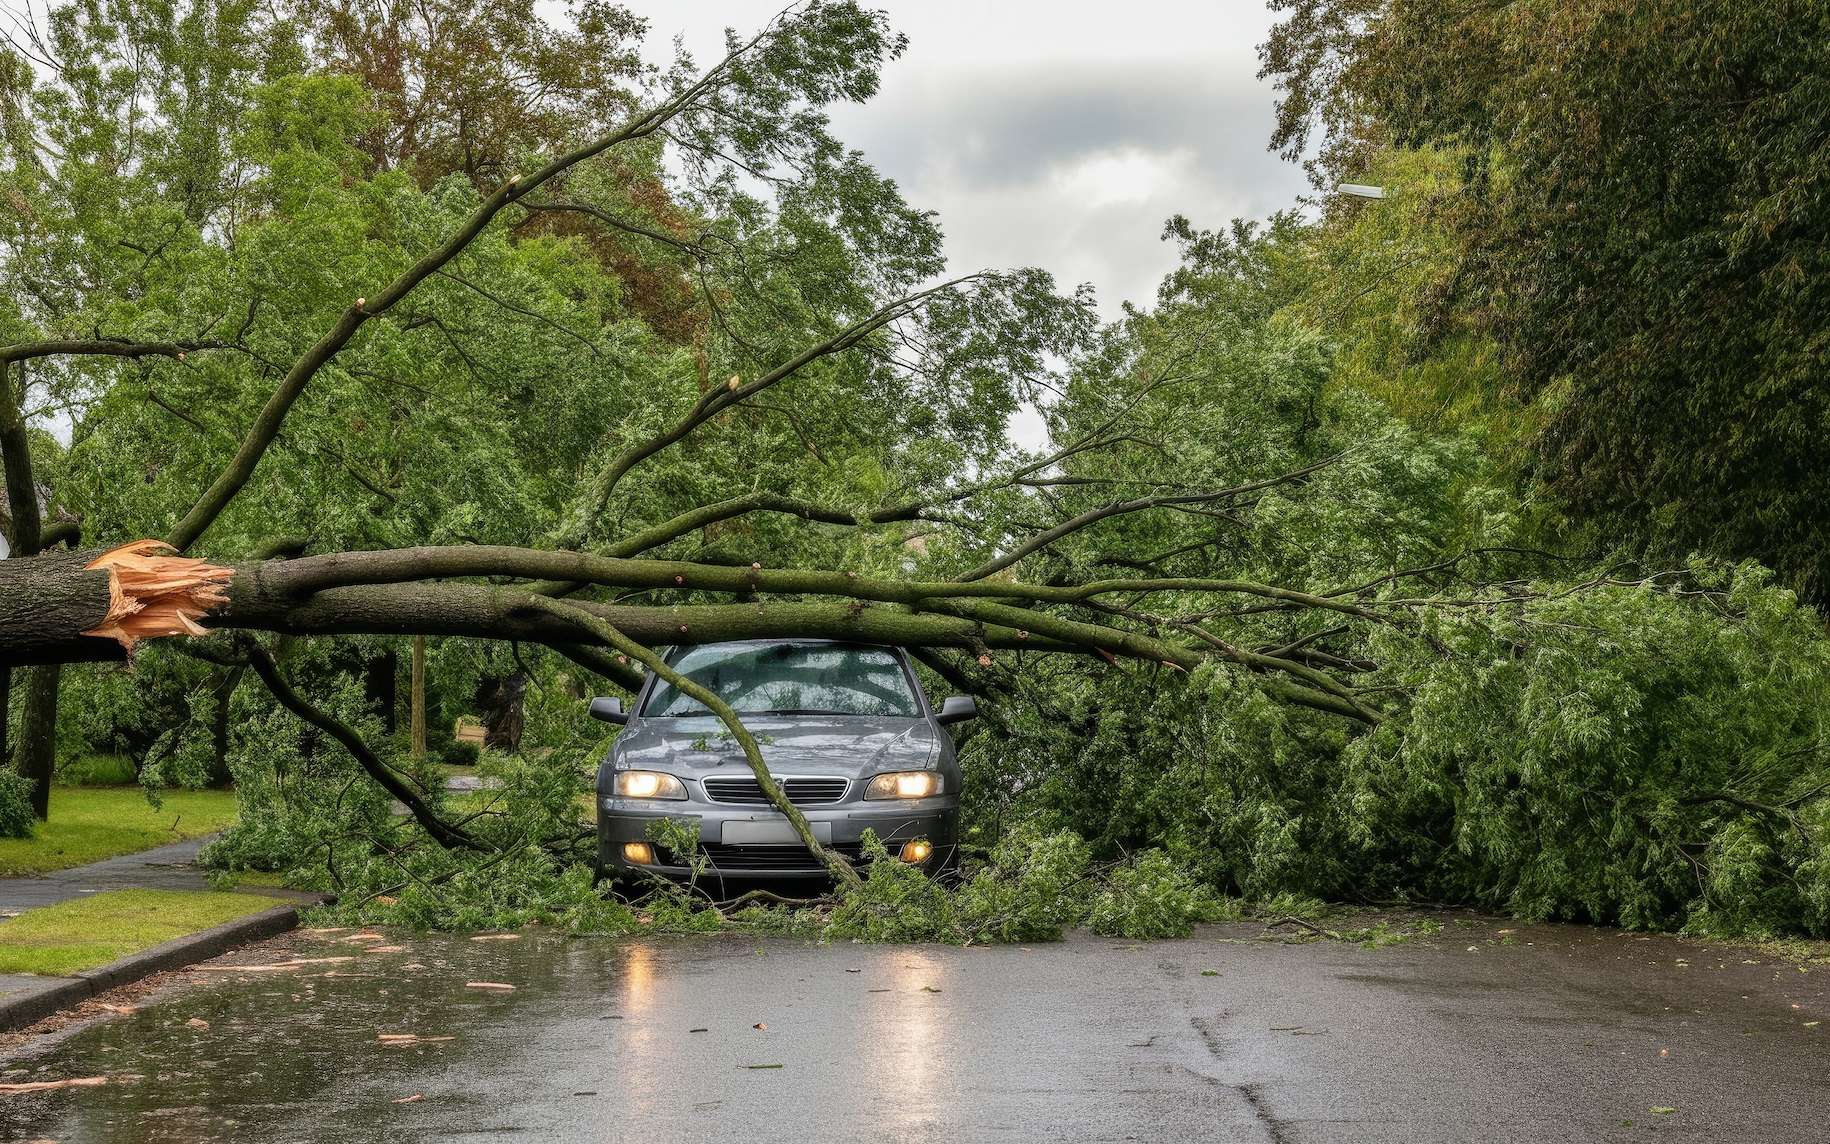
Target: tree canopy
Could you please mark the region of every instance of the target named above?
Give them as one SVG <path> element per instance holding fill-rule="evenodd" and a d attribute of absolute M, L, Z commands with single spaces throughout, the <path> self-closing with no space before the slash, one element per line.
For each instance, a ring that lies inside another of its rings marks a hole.
<path fill-rule="evenodd" d="M 1754 36 L 1753 23 L 1546 8 L 1460 15 L 1477 69 L 1451 69 L 1428 4 L 1295 4 L 1265 52 L 1289 94 L 1277 143 L 1300 155 L 1319 120 L 1318 179 L 1373 171 L 1395 189 L 1389 201 L 1217 227 L 1168 220 L 1181 260 L 1154 298 L 1101 323 L 1089 295 L 1028 267 L 946 277 L 941 224 L 829 132 L 826 108 L 871 97 L 905 45 L 883 15 L 849 2 L 804 2 L 730 41 L 721 60 L 644 66 L 639 19 L 596 2 L 548 23 L 532 5 L 138 4 L 56 6 L 5 57 L 0 409 L 11 559 L 0 562 L 0 661 L 15 672 L 14 758 L 45 793 L 57 738 L 128 746 L 149 784 L 195 778 L 225 757 L 250 811 L 215 856 L 339 886 L 356 914 L 386 905 L 438 925 L 595 909 L 572 805 L 597 738 L 576 697 L 670 671 L 659 648 L 745 636 L 810 635 L 908 645 L 942 684 L 981 695 L 986 716 L 965 740 L 970 825 L 989 879 L 943 903 L 888 872 L 848 882 L 834 932 L 885 934 L 885 902 L 925 901 L 947 936 L 1026 933 L 1011 884 L 1063 888 L 1089 860 L 1163 848 L 1120 879 L 1167 879 L 1192 916 L 1199 894 L 1441 900 L 1646 926 L 1827 931 L 1830 643 L 1792 588 L 1812 589 L 1809 479 L 1811 286 L 1779 272 L 1809 266 L 1809 196 L 1773 206 L 1799 225 L 1733 245 L 1722 213 L 1797 155 L 1746 154 L 1721 122 L 1709 139 L 1730 178 L 1685 181 L 1685 216 L 1593 95 L 1635 82 L 1617 36 L 1690 90 L 1716 37 Z M 508 795 L 467 812 L 387 730 L 396 637 L 434 637 L 431 671 L 450 717 L 491 677 L 525 679 L 528 737 L 500 766 Z M 1779 131 L 1805 131 L 1813 102 L 1788 110 L 1779 89 L 1810 55 L 1799 52 L 1749 90 Z M 1026 404 L 1042 409 L 1050 440 L 1032 453 L 1008 442 L 1008 418 Z M 719 711 L 778 807 L 797 820 L 735 713 Z M 1696 127 L 1673 110 L 1667 143 Z"/>
<path fill-rule="evenodd" d="M 1815 600 L 1825 595 L 1827 532 L 1825 350 L 1826 114 L 1830 14 L 1814 3 L 1630 2 L 1468 5 L 1438 0 L 1279 0 L 1285 16 L 1262 51 L 1264 70 L 1284 91 L 1275 143 L 1294 156 L 1317 147 L 1311 166 L 1319 186 L 1388 171 L 1395 199 L 1422 199 L 1446 245 L 1433 314 L 1412 336 L 1411 355 L 1429 356 L 1432 340 L 1471 330 L 1490 340 L 1506 363 L 1502 399 L 1529 412 L 1532 473 L 1582 516 L 1668 560 L 1696 550 L 1763 561 Z M 1422 178 L 1408 154 L 1426 155 L 1435 173 Z"/>

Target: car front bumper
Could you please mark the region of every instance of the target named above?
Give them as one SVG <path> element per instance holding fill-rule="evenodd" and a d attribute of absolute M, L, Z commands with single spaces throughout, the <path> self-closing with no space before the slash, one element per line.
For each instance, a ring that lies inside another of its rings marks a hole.
<path fill-rule="evenodd" d="M 624 858 L 623 845 L 633 841 L 651 841 L 646 831 L 655 820 L 670 819 L 696 824 L 709 872 L 728 877 L 787 878 L 825 878 L 830 874 L 816 863 L 806 847 L 797 843 L 726 843 L 726 824 L 768 823 L 786 825 L 786 817 L 768 808 L 695 802 L 660 802 L 598 797 L 597 827 L 599 864 L 611 877 L 642 871 L 684 878 L 692 871 L 657 849 L 655 865 L 635 865 Z M 894 854 L 906 841 L 927 840 L 934 848 L 923 868 L 936 871 L 950 868 L 957 860 L 958 798 L 945 796 L 918 800 L 870 802 L 858 800 L 827 806 L 800 807 L 816 836 L 842 854 L 855 859 L 864 833 L 869 830 Z"/>

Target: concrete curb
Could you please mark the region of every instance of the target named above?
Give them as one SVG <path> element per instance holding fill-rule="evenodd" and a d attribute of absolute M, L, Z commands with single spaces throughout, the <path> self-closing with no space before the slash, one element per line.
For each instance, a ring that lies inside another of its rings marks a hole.
<path fill-rule="evenodd" d="M 12 1031 L 27 1026 L 106 991 L 158 973 L 188 966 L 248 943 L 286 932 L 298 926 L 300 905 L 282 905 L 163 943 L 103 966 L 68 977 L 46 978 L 44 986 L 31 988 L 16 995 L 0 997 L 0 1031 Z"/>

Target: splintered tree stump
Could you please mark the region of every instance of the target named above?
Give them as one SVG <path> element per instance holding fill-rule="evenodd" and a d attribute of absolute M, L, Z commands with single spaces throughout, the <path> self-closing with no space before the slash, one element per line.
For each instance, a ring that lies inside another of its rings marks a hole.
<path fill-rule="evenodd" d="M 29 558 L 0 561 L 0 658 L 11 665 L 114 658 L 132 651 L 141 641 L 169 636 L 207 634 L 199 620 L 211 610 L 225 604 L 234 569 L 176 555 L 160 541 L 143 540 L 102 551 L 45 554 Z"/>

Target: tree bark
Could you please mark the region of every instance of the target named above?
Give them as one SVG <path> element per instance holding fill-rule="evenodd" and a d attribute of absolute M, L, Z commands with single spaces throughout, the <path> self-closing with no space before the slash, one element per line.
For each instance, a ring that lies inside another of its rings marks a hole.
<path fill-rule="evenodd" d="M 31 799 L 33 813 L 41 820 L 47 819 L 55 759 L 57 710 L 62 665 L 53 663 L 34 667 L 26 672 L 16 760 L 19 772 L 33 783 Z"/>
<path fill-rule="evenodd" d="M 416 759 L 424 756 L 427 752 L 426 704 L 425 681 L 425 636 L 417 635 L 412 638 L 411 649 L 410 717 L 410 753 Z"/>
<path fill-rule="evenodd" d="M 26 365 L 19 360 L 17 389 L 13 388 L 10 360 L 0 360 L 0 474 L 4 477 L 8 515 L 8 558 L 0 563 L 7 570 L 40 566 L 41 515 L 23 408 L 26 389 Z M 17 749 L 13 756 L 18 771 L 33 783 L 31 801 L 34 814 L 42 820 L 47 818 L 55 754 L 55 728 L 61 665 L 52 663 L 26 673 Z M 16 631 L 48 616 L 53 627 L 78 604 L 76 599 L 9 591 L 0 585 L 0 631 Z M 0 653 L 9 675 L 3 692 L 10 692 L 12 664 L 21 661 Z M 6 716 L 0 712 L 0 753 L 5 748 Z M 10 700 L 10 694 L 3 694 L 0 701 Z"/>
<path fill-rule="evenodd" d="M 479 682 L 475 697 L 485 731 L 484 748 L 513 753 L 518 750 L 525 722 L 524 706 L 527 677 L 517 672 L 501 676 L 485 676 Z"/>
<path fill-rule="evenodd" d="M 112 640 L 83 634 L 101 625 L 108 614 L 111 599 L 108 573 L 99 570 L 89 571 L 83 567 L 97 554 L 92 553 L 58 553 L 0 561 L 0 659 L 15 665 L 118 658 L 122 649 Z"/>
<path fill-rule="evenodd" d="M 584 645 L 560 643 L 552 645 L 552 650 L 578 665 L 610 681 L 622 689 L 633 694 L 643 685 L 644 677 L 642 671 L 631 664 L 597 648 Z"/>
<path fill-rule="evenodd" d="M 225 789 L 232 785 L 233 777 L 228 761 L 232 700 L 246 669 L 241 666 L 227 668 L 214 692 L 214 707 L 212 715 L 212 755 L 209 779 L 212 786 Z"/>

